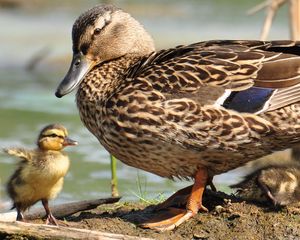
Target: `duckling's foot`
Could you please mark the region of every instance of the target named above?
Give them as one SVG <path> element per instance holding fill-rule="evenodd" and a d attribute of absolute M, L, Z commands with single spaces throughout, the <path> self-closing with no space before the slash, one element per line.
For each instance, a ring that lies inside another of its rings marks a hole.
<path fill-rule="evenodd" d="M 202 168 L 197 171 L 195 178 L 195 182 L 193 186 L 190 186 L 179 191 L 173 195 L 163 203 L 159 207 L 159 208 L 173 204 L 176 199 L 176 194 L 184 194 L 190 190 L 190 194 L 187 200 L 186 209 L 174 208 L 167 208 L 167 212 L 163 210 L 155 217 L 140 225 L 140 227 L 144 228 L 148 228 L 160 231 L 172 230 L 173 229 L 197 214 L 199 210 L 208 211 L 202 204 L 202 196 L 208 179 L 207 170 Z"/>
<path fill-rule="evenodd" d="M 54 216 L 50 213 L 47 217 L 46 220 L 45 224 L 48 225 L 53 225 L 58 226 L 58 222 Z"/>
<path fill-rule="evenodd" d="M 17 208 L 17 216 L 16 221 L 19 221 L 26 222 L 26 221 L 22 212 Z"/>

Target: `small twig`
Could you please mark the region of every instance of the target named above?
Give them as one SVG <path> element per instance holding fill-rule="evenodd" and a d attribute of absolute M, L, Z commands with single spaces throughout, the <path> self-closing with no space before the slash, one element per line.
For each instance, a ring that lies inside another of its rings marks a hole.
<path fill-rule="evenodd" d="M 286 2 L 289 0 L 267 0 L 251 9 L 246 13 L 249 15 L 251 15 L 265 8 L 267 9 L 267 15 L 265 19 L 262 31 L 261 30 L 260 40 L 266 40 L 269 34 L 269 33 L 274 17 L 276 14 L 279 8 L 280 7 Z M 290 0 L 292 1 L 294 0 Z"/>
<path fill-rule="evenodd" d="M 111 193 L 112 197 L 117 197 L 119 196 L 118 187 L 117 170 L 117 159 L 112 155 L 110 155 L 111 167 Z"/>
<path fill-rule="evenodd" d="M 300 40 L 300 1 L 298 0 L 290 0 L 290 29 L 291 39 L 295 41 L 296 40 Z"/>
<path fill-rule="evenodd" d="M 267 15 L 265 19 L 264 23 L 260 36 L 260 40 L 266 40 L 269 34 L 272 23 L 277 10 L 277 8 L 275 8 L 269 7 L 269 11 L 268 9 Z"/>
<path fill-rule="evenodd" d="M 261 40 L 266 40 L 269 34 L 270 29 L 275 15 L 276 15 L 277 11 L 281 5 L 285 3 L 288 0 L 272 0 L 269 5 L 268 8 L 267 12 L 267 16 L 266 16 L 264 24 L 260 37 Z"/>
<path fill-rule="evenodd" d="M 247 11 L 247 15 L 253 15 L 265 8 L 269 5 L 272 0 L 267 0 L 255 6 Z"/>

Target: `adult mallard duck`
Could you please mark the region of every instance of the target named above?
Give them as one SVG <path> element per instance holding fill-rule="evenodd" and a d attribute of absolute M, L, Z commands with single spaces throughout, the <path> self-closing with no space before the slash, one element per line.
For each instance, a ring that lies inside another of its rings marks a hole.
<path fill-rule="evenodd" d="M 48 200 L 55 198 L 57 194 L 61 191 L 63 184 L 64 177 L 69 169 L 69 159 L 67 155 L 61 151 L 64 147 L 72 145 L 77 145 L 77 142 L 68 138 L 68 134 L 66 128 L 59 124 L 51 124 L 42 129 L 39 135 L 37 142 L 38 148 L 33 150 L 29 150 L 21 148 L 8 148 L 3 150 L 8 154 L 23 159 L 20 162 L 18 167 L 10 179 L 7 185 L 7 190 L 8 194 L 13 201 L 13 208 L 17 208 L 17 221 L 24 221 L 23 212 L 37 202 L 41 200 L 46 212 L 46 224 L 52 224 L 57 225 L 57 222 L 55 218 L 52 214 L 48 205 Z"/>
<path fill-rule="evenodd" d="M 78 87 L 76 99 L 81 119 L 85 125 L 108 151 L 126 164 L 168 178 L 194 178 L 194 184 L 178 192 L 161 206 L 168 208 L 179 197 L 189 195 L 185 209 L 169 208 L 171 219 L 162 211 L 157 213 L 157 219 L 152 219 L 142 226 L 162 230 L 172 229 L 193 216 L 201 209 L 206 210 L 202 205 L 202 195 L 206 185 L 213 176 L 238 167 L 247 162 L 278 150 L 289 147 L 300 142 L 300 107 L 297 103 L 300 99 L 300 43 L 288 41 L 263 42 L 259 41 L 211 41 L 182 46 L 156 52 L 152 38 L 145 30 L 142 25 L 127 13 L 113 5 L 99 5 L 85 12 L 74 23 L 72 32 L 73 46 L 73 59 L 68 73 L 57 88 L 56 97 L 62 97 Z"/>

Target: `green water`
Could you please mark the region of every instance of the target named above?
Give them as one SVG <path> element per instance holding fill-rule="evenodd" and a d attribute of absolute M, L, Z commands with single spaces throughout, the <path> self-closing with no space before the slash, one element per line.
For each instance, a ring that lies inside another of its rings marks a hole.
<path fill-rule="evenodd" d="M 60 99 L 55 98 L 54 92 L 59 82 L 67 71 L 71 54 L 71 45 L 70 34 L 72 23 L 82 10 L 89 8 L 99 1 L 78 1 L 54 1 L 43 4 L 32 5 L 28 7 L 17 9 L 0 9 L 0 85 L 0 147 L 19 146 L 33 148 L 39 131 L 44 125 L 55 122 L 61 123 L 68 128 L 70 136 L 79 142 L 79 146 L 66 149 L 72 161 L 70 170 L 66 178 L 64 189 L 56 201 L 66 201 L 110 196 L 110 170 L 108 153 L 101 147 L 97 141 L 84 127 L 80 121 L 72 94 Z M 263 20 L 263 13 L 250 17 L 246 15 L 246 11 L 260 1 L 215 1 L 211 0 L 187 1 L 168 1 L 119 1 L 113 1 L 118 5 L 132 13 L 148 30 L 153 36 L 159 48 L 211 39 L 256 39 L 259 35 Z M 187 182 L 173 182 L 142 171 L 126 166 L 118 162 L 119 192 L 127 199 L 137 199 L 136 194 L 154 198 L 162 193 L 167 195 L 179 188 L 187 185 Z M 0 201 L 7 198 L 4 188 L 6 182 L 13 171 L 16 160 L 0 153 Z M 276 20 L 270 38 L 277 39 L 288 39 L 288 33 L 286 9 L 283 9 Z M 217 185 L 226 188 L 226 184 L 235 181 L 240 171 L 236 171 L 216 178 Z M 32 58 L 41 51 L 46 49 L 48 53 L 43 60 L 38 63 L 32 71 L 26 71 L 26 67 Z M 142 186 L 142 193 L 139 193 L 138 186 Z"/>

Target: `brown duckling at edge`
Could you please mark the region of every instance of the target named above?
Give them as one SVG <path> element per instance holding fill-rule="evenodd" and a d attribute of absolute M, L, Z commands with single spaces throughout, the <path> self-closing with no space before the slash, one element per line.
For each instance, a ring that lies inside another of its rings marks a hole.
<path fill-rule="evenodd" d="M 261 168 L 246 176 L 241 182 L 231 186 L 233 188 L 237 188 L 237 196 L 243 199 L 253 201 L 267 203 L 271 201 L 275 206 L 285 206 L 293 203 L 300 202 L 300 164 L 293 163 L 295 164 L 288 164 L 280 165 L 268 166 Z"/>
<path fill-rule="evenodd" d="M 12 209 L 16 207 L 17 213 L 17 221 L 24 221 L 23 212 L 36 203 L 41 200 L 46 212 L 46 224 L 52 224 L 57 225 L 57 221 L 50 211 L 47 200 L 55 198 L 62 188 L 64 178 L 69 168 L 69 159 L 67 155 L 61 151 L 62 149 L 67 146 L 77 145 L 77 142 L 68 138 L 68 133 L 65 127 L 59 124 L 51 124 L 42 129 L 38 137 L 37 144 L 38 145 L 37 149 L 31 150 L 20 148 L 12 148 L 4 149 L 4 151 L 10 155 L 18 157 L 22 159 L 19 163 L 18 167 L 10 179 L 7 185 L 7 190 L 8 194 L 13 201 L 13 205 Z"/>

